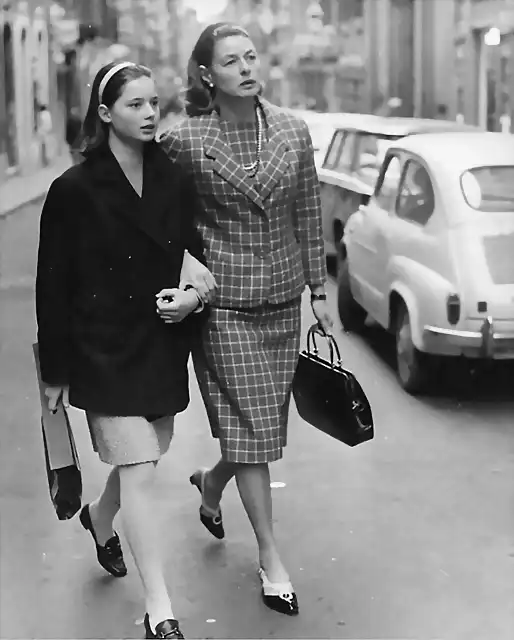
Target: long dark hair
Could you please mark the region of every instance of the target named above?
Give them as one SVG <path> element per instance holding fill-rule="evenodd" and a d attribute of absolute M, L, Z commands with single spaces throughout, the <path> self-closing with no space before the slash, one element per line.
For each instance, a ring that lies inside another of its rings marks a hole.
<path fill-rule="evenodd" d="M 188 65 L 188 88 L 186 92 L 186 112 L 188 116 L 193 116 L 211 113 L 214 109 L 214 102 L 216 91 L 215 87 L 210 87 L 204 82 L 200 70 L 201 66 L 209 68 L 212 64 L 215 46 L 216 42 L 229 36 L 240 35 L 250 38 L 248 32 L 238 24 L 219 22 L 207 26 L 199 37 L 193 50 Z"/>
<path fill-rule="evenodd" d="M 117 61 L 103 66 L 97 73 L 92 84 L 90 100 L 85 118 L 82 127 L 79 147 L 82 155 L 87 156 L 101 145 L 108 138 L 109 125 L 101 120 L 98 114 L 99 105 L 103 104 L 110 109 L 121 95 L 126 84 L 131 81 L 141 77 L 152 77 L 151 70 L 142 65 L 132 63 L 116 72 L 108 81 L 102 93 L 102 99 L 100 104 L 99 89 L 103 78 L 109 71 L 121 62 Z"/>

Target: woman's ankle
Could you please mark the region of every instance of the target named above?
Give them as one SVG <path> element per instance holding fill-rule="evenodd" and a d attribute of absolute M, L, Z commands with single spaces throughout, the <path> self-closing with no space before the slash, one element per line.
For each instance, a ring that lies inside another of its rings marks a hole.
<path fill-rule="evenodd" d="M 105 546 L 106 542 L 114 535 L 113 526 L 113 520 L 109 517 L 106 518 L 102 513 L 100 507 L 100 500 L 98 499 L 89 504 L 89 512 L 91 520 L 97 541 L 100 546 Z"/>
<path fill-rule="evenodd" d="M 146 599 L 146 612 L 148 612 L 151 629 L 155 632 L 155 626 L 167 619 L 175 619 L 175 618 L 169 598 L 160 598 L 156 599 Z"/>

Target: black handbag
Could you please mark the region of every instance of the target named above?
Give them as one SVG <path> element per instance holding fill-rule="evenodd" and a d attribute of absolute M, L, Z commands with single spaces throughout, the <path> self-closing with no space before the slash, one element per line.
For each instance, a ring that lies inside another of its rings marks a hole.
<path fill-rule="evenodd" d="M 56 413 L 52 413 L 48 410 L 47 399 L 44 392 L 47 385 L 41 379 L 39 362 L 38 345 L 33 345 L 41 404 L 41 424 L 44 455 L 50 498 L 59 520 L 66 520 L 71 518 L 81 509 L 82 495 L 82 480 L 79 460 L 74 438 L 68 414 L 63 404 L 59 402 Z"/>
<path fill-rule="evenodd" d="M 352 447 L 374 438 L 374 427 L 370 404 L 361 386 L 353 373 L 342 366 L 339 348 L 334 338 L 325 334 L 317 324 L 309 328 L 307 339 L 307 349 L 301 352 L 293 383 L 293 393 L 299 414 L 306 421 L 321 431 Z M 328 341 L 330 353 L 330 362 L 319 356 L 315 338 L 317 332 Z M 334 362 L 334 354 L 338 358 Z"/>

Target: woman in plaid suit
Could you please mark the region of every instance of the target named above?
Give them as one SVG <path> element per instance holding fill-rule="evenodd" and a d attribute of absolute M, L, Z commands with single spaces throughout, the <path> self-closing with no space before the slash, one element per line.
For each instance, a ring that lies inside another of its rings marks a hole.
<path fill-rule="evenodd" d="M 233 476 L 258 541 L 263 600 L 271 608 L 290 615 L 298 613 L 298 602 L 288 574 L 281 561 L 273 535 L 269 463 L 281 458 L 286 441 L 289 400 L 299 351 L 301 310 L 301 296 L 306 284 L 311 288 L 313 314 L 328 332 L 332 325 L 324 295 L 326 272 L 321 226 L 320 195 L 311 141 L 306 124 L 260 98 L 259 58 L 246 31 L 234 25 L 220 23 L 206 27 L 194 48 L 189 67 L 188 118 L 161 138 L 163 149 L 193 177 L 205 210 L 197 225 L 203 239 L 207 266 L 218 284 L 200 345 L 194 352 L 194 366 L 214 437 L 220 438 L 222 458 L 212 469 L 197 471 L 190 479 L 202 494 L 201 520 L 213 535 L 222 539 L 224 532 L 219 505 L 223 490 Z M 194 284 L 202 292 L 201 278 Z M 202 288 L 208 299 L 208 286 Z"/>

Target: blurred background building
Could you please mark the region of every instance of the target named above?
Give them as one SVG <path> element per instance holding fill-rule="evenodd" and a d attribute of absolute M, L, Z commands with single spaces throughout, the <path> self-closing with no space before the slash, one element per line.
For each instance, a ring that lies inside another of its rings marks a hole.
<path fill-rule="evenodd" d="M 187 60 L 205 20 L 226 19 L 246 25 L 262 54 L 266 83 L 265 95 L 277 104 L 327 111 L 392 113 L 400 115 L 458 119 L 494 130 L 511 131 L 514 114 L 514 0 L 249 0 L 33 0 L 0 0 L 0 182 L 15 174 L 29 174 L 50 161 L 65 149 L 64 137 L 66 121 L 72 109 L 84 113 L 93 76 L 102 65 L 112 60 L 129 58 L 149 65 L 155 71 L 164 108 L 177 108 L 184 83 Z M 41 117 L 41 106 L 48 106 L 52 124 L 51 143 L 41 152 L 42 129 L 46 119 Z"/>

